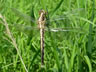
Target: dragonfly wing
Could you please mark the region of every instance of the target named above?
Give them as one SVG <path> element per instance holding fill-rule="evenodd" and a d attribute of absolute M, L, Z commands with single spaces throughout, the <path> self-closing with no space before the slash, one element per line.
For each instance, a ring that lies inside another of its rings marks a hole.
<path fill-rule="evenodd" d="M 87 31 L 81 28 L 74 28 L 68 27 L 66 28 L 45 28 L 46 31 L 57 32 L 70 32 L 68 31 L 75 32 L 80 32 L 84 33 L 87 32 Z"/>
<path fill-rule="evenodd" d="M 56 15 L 53 17 L 47 20 L 48 22 L 59 21 L 64 20 L 68 17 L 65 18 L 64 16 L 74 15 L 78 15 L 81 11 L 85 12 L 83 8 L 78 8 L 80 9 L 76 9 L 71 11 L 63 12 L 63 14 L 61 15 Z"/>
<path fill-rule="evenodd" d="M 45 27 L 45 29 L 44 27 L 45 31 L 56 32 L 73 32 L 84 33 L 88 33 L 88 31 L 82 28 L 79 27 L 75 28 L 77 27 L 73 28 L 71 27 L 59 28 L 51 28 Z M 25 32 L 28 31 L 34 31 L 39 30 L 38 27 L 34 27 L 27 25 L 22 24 L 22 25 L 15 24 L 12 26 L 16 27 L 17 30 Z"/>
<path fill-rule="evenodd" d="M 32 31 L 37 30 L 38 30 L 38 27 L 35 27 L 34 25 L 34 27 L 30 25 L 18 24 L 14 24 L 10 26 L 17 28 L 15 29 L 21 32 L 26 32 L 34 30 Z"/>
<path fill-rule="evenodd" d="M 71 30 L 61 29 L 45 29 L 46 31 L 57 32 L 61 31 L 66 32 L 64 31 L 69 31 Z"/>
<path fill-rule="evenodd" d="M 35 19 L 30 16 L 27 15 L 14 8 L 11 8 L 14 13 L 20 17 L 26 20 L 27 22 L 29 20 L 30 21 L 34 23 L 35 23 Z"/>

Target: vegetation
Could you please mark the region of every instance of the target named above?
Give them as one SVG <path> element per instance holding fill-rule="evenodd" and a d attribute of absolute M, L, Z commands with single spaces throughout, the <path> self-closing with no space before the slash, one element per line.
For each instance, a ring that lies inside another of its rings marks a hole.
<path fill-rule="evenodd" d="M 96 72 L 96 24 L 96 4 L 95 6 L 96 0 L 0 0 L 0 14 L 1 12 L 2 16 L 0 16 L 0 72 Z M 45 43 L 44 68 L 41 68 L 41 64 L 40 45 L 40 34 L 38 28 L 37 30 L 30 27 L 35 27 L 38 25 L 29 19 L 32 17 L 35 21 L 38 19 L 39 15 L 38 13 L 40 9 L 44 9 L 47 13 L 47 19 L 48 19 L 47 23 L 46 23 L 49 28 L 62 28 L 69 29 L 65 31 L 53 32 L 49 31 L 45 31 Z M 26 15 L 30 16 L 31 17 L 26 17 Z"/>

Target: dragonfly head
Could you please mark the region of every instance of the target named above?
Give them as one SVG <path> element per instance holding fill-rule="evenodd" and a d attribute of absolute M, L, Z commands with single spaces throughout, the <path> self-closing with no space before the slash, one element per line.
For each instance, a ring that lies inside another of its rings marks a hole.
<path fill-rule="evenodd" d="M 39 13 L 40 16 L 42 12 L 45 16 L 46 14 L 47 13 L 43 10 L 40 10 Z"/>

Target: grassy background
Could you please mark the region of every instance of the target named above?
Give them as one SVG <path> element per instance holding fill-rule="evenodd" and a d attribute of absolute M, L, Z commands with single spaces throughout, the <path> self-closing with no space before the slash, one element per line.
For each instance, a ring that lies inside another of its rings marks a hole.
<path fill-rule="evenodd" d="M 96 12 L 96 4 L 95 6 L 96 0 L 0 0 L 0 13 L 5 17 L 7 21 L 11 32 L 16 40 L 17 46 L 18 44 L 19 51 L 28 70 L 28 72 L 74 72 L 96 72 L 96 26 L 96 20 L 95 16 Z M 14 13 L 14 10 L 11 9 L 14 8 L 18 10 L 22 13 L 26 14 L 30 16 L 34 19 L 37 20 L 39 16 L 38 13 L 40 9 L 45 9 L 43 10 L 48 11 L 48 14 L 47 15 L 49 20 L 61 18 L 65 18 L 64 20 L 60 20 L 49 22 L 48 23 L 50 28 L 66 28 L 70 29 L 70 27 L 75 28 L 81 28 L 79 29 L 72 29 L 71 31 L 63 32 L 46 32 L 45 35 L 45 54 L 44 59 L 45 65 L 43 71 L 41 68 L 40 48 L 40 39 L 39 30 L 31 30 L 26 28 L 24 31 L 23 28 L 26 27 L 25 25 L 36 26 L 38 25 L 28 21 L 27 18 L 25 20 L 24 17 L 19 17 L 18 14 Z M 2 22 L 0 19 L 0 72 L 25 72 L 25 69 L 21 62 L 16 50 L 12 44 L 11 45 L 11 40 L 10 40 L 5 32 L 5 28 L 1 22 Z M 6 36 L 7 40 L 5 38 Z"/>

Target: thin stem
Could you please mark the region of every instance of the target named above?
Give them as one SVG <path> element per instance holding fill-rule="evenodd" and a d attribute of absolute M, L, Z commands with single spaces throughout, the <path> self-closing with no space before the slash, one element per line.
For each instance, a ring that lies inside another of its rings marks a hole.
<path fill-rule="evenodd" d="M 26 72 L 28 72 L 28 71 L 25 65 L 21 55 L 18 48 L 15 40 L 10 31 L 9 26 L 8 28 L 8 23 L 7 23 L 5 18 L 0 14 L 0 18 L 2 19 L 4 23 L 3 23 L 6 29 L 7 34 L 10 39 L 11 39 L 12 43 L 16 50 L 18 55 L 19 55 L 21 61 L 24 67 Z"/>

